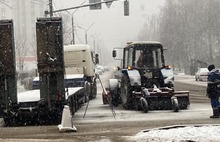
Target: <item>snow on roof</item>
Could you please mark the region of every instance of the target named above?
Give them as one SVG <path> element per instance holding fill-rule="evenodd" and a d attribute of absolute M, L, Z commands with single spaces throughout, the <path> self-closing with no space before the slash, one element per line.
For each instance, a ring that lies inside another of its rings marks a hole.
<path fill-rule="evenodd" d="M 88 50 L 90 49 L 89 45 L 79 44 L 77 45 L 64 45 L 64 51 L 75 51 Z"/>
<path fill-rule="evenodd" d="M 156 41 L 136 41 L 132 42 L 129 42 L 128 45 L 139 44 L 160 44 L 161 46 L 161 43 Z"/>
<path fill-rule="evenodd" d="M 81 78 L 85 77 L 84 76 L 84 74 L 72 74 L 68 75 L 64 75 L 64 78 L 67 79 Z M 36 77 L 32 80 L 35 81 L 39 81 L 39 77 Z"/>

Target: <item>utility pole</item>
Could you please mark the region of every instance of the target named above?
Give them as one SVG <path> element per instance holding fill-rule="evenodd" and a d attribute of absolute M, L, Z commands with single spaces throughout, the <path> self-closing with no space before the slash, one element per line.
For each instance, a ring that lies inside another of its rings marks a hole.
<path fill-rule="evenodd" d="M 53 17 L 53 5 L 52 0 L 49 0 L 49 9 L 50 17 Z"/>

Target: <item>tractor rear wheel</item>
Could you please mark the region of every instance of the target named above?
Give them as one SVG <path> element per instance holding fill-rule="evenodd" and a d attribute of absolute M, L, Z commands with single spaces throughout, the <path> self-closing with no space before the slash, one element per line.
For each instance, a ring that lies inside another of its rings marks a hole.
<path fill-rule="evenodd" d="M 144 113 L 148 113 L 149 109 L 148 103 L 146 99 L 144 98 L 142 98 L 141 101 L 141 106 L 144 112 Z"/>
<path fill-rule="evenodd" d="M 132 88 L 130 84 L 130 81 L 127 75 L 123 75 L 122 79 L 121 80 L 121 95 L 120 95 L 122 102 L 124 110 L 125 109 L 132 109 L 130 108 L 130 104 L 132 101 L 131 95 L 132 91 Z"/>
<path fill-rule="evenodd" d="M 179 107 L 177 98 L 172 98 L 172 107 L 174 112 L 178 112 L 179 111 Z"/>

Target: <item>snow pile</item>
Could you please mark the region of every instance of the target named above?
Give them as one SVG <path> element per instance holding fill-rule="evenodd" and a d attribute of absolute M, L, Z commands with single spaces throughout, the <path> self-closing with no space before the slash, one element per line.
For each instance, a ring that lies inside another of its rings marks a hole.
<path fill-rule="evenodd" d="M 156 129 L 148 130 L 140 132 L 136 135 L 130 139 L 130 140 L 138 142 L 187 142 L 191 141 L 196 142 L 219 142 L 220 140 L 220 125 L 205 125 L 203 126 L 177 126 L 172 128 L 160 129 Z"/>

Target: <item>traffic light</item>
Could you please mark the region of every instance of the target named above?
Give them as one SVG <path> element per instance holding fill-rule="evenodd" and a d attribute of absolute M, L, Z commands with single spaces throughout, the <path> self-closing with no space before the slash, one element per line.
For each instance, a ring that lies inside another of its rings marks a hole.
<path fill-rule="evenodd" d="M 101 4 L 101 0 L 89 0 L 89 4 L 92 4 L 88 7 L 90 7 L 90 10 L 100 10 L 102 8 Z M 99 4 L 94 4 L 97 3 Z"/>
<path fill-rule="evenodd" d="M 126 0 L 124 2 L 124 16 L 129 16 L 129 2 L 130 1 Z"/>

